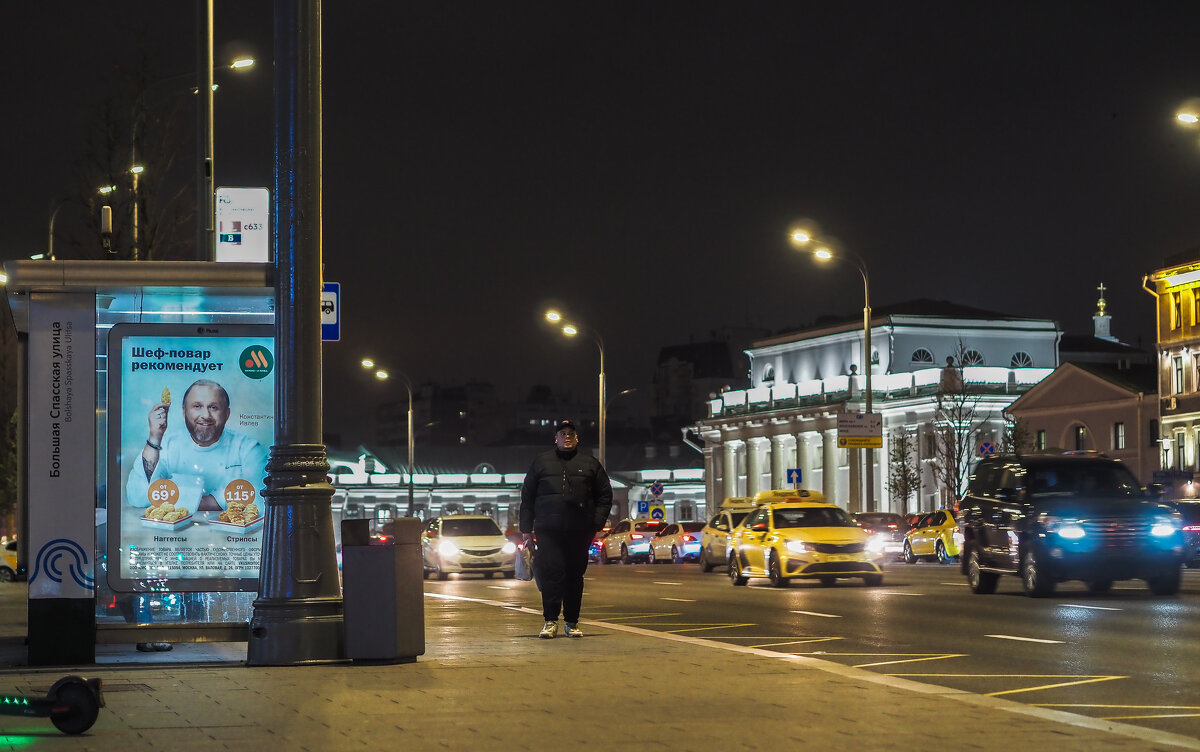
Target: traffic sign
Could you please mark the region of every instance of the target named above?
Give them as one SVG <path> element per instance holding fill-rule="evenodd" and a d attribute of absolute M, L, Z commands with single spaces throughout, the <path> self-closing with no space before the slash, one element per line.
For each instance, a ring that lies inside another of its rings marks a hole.
<path fill-rule="evenodd" d="M 996 454 L 997 448 L 993 442 L 985 440 L 980 442 L 977 447 L 978 454 L 982 457 L 986 457 Z"/>
<path fill-rule="evenodd" d="M 802 473 L 801 469 L 793 468 L 787 470 L 787 482 L 797 487 L 802 481 Z"/>
<path fill-rule="evenodd" d="M 639 500 L 637 503 L 637 513 L 639 517 L 648 516 L 650 512 L 650 504 L 649 500 Z"/>
<path fill-rule="evenodd" d="M 270 193 L 267 188 L 253 188 L 219 187 L 216 192 L 216 214 L 217 230 L 215 258 L 219 262 L 268 262 L 270 258 L 270 238 L 269 225 L 271 204 Z"/>
<path fill-rule="evenodd" d="M 877 413 L 844 413 L 838 413 L 838 434 L 837 447 L 842 448 L 882 448 L 882 416 Z"/>
<path fill-rule="evenodd" d="M 650 518 L 653 520 L 665 520 L 665 507 L 661 505 L 655 505 L 650 507 Z"/>
<path fill-rule="evenodd" d="M 321 294 L 321 321 L 322 341 L 340 341 L 340 283 L 325 282 Z"/>
<path fill-rule="evenodd" d="M 650 485 L 649 489 L 652 495 L 656 497 L 656 498 L 661 496 L 664 490 L 664 485 L 660 482 L 655 482 Z"/>

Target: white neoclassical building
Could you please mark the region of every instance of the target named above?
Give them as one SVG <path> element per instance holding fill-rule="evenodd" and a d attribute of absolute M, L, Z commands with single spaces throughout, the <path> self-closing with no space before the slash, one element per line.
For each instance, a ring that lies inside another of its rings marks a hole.
<path fill-rule="evenodd" d="M 755 342 L 749 350 L 751 388 L 726 392 L 709 400 L 709 416 L 692 427 L 701 438 L 705 464 L 706 502 L 711 513 L 725 497 L 751 495 L 760 490 L 789 487 L 788 470 L 800 470 L 800 487 L 820 490 L 830 500 L 852 511 L 871 510 L 905 512 L 929 510 L 954 502 L 935 479 L 932 433 L 940 381 L 948 358 L 962 357 L 961 376 L 981 425 L 971 441 L 999 443 L 1005 429 L 1004 409 L 1058 366 L 1059 326 L 1052 320 L 1013 317 L 941 301 L 918 300 L 875 309 L 870 320 L 873 412 L 882 416 L 884 445 L 880 450 L 838 449 L 837 422 L 839 412 L 863 412 L 865 379 L 861 367 L 864 327 L 862 319 L 841 321 Z M 914 435 L 921 478 L 919 492 L 906 503 L 888 498 L 888 446 L 897 430 Z"/>

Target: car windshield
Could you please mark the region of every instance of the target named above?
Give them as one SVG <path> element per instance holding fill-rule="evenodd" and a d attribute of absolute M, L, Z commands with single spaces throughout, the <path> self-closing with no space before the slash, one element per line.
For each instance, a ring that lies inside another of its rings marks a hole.
<path fill-rule="evenodd" d="M 834 507 L 813 507 L 809 508 L 787 508 L 774 510 L 774 524 L 776 528 L 815 527 L 836 527 L 845 526 L 856 527 L 855 523 L 844 510 Z"/>
<path fill-rule="evenodd" d="M 741 524 L 746 517 L 748 516 L 749 512 L 736 512 L 730 514 L 731 522 L 731 527 L 736 527 Z"/>
<path fill-rule="evenodd" d="M 478 518 L 474 519 L 444 519 L 442 525 L 442 536 L 486 536 L 502 534 L 498 526 L 493 520 L 485 518 Z"/>
<path fill-rule="evenodd" d="M 704 522 L 684 522 L 679 525 L 681 532 L 692 533 L 701 531 L 704 526 Z"/>
<path fill-rule="evenodd" d="M 634 523 L 633 528 L 634 532 L 650 532 L 657 533 L 666 524 L 661 521 L 639 521 Z"/>
<path fill-rule="evenodd" d="M 1085 495 L 1107 495 L 1132 496 L 1140 493 L 1140 488 L 1135 478 L 1124 466 L 1115 464 L 1083 463 L 1062 463 L 1064 464 L 1034 467 L 1030 469 L 1028 482 L 1030 492 L 1038 494 Z"/>

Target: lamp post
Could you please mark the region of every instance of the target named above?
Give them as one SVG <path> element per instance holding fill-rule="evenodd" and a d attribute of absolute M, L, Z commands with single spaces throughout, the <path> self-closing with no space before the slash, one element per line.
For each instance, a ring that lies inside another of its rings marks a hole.
<path fill-rule="evenodd" d="M 408 502 L 407 517 L 414 517 L 414 418 L 412 381 L 403 372 L 397 371 L 407 392 L 408 400 L 407 423 L 408 469 L 408 482 L 407 486 L 408 494 Z M 373 370 L 375 377 L 384 382 L 391 376 L 387 370 L 378 367 L 374 360 L 365 358 L 360 361 L 363 368 L 369 370 Z"/>
<path fill-rule="evenodd" d="M 592 336 L 599 351 L 598 427 L 597 457 L 601 464 L 606 467 L 606 416 L 607 410 L 606 395 L 605 351 L 602 339 L 596 330 L 588 328 L 588 333 Z M 556 310 L 548 310 L 545 314 L 545 320 L 560 326 L 560 330 L 566 337 L 575 337 L 580 331 L 580 327 L 575 324 L 568 322 L 562 314 Z"/>
<path fill-rule="evenodd" d="M 865 373 L 865 410 L 868 415 L 872 414 L 873 406 L 872 378 L 871 315 L 869 277 L 865 260 L 858 254 L 822 241 L 811 232 L 804 229 L 795 229 L 791 234 L 791 239 L 794 246 L 798 248 L 810 249 L 815 259 L 819 261 L 839 260 L 844 261 L 848 259 L 856 266 L 862 276 L 864 293 L 863 324 L 863 366 Z M 866 462 L 867 468 L 865 490 L 866 511 L 874 511 L 874 450 L 867 447 Z"/>

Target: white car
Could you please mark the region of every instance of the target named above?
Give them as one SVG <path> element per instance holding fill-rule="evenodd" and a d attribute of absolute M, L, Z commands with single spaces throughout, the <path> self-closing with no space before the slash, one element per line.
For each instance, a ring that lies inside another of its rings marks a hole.
<path fill-rule="evenodd" d="M 626 564 L 636 561 L 643 561 L 649 559 L 650 540 L 668 524 L 661 520 L 625 519 L 615 525 L 609 535 L 600 542 L 600 564 L 607 564 L 617 559 Z"/>
<path fill-rule="evenodd" d="M 700 552 L 701 532 L 705 525 L 704 521 L 675 523 L 665 526 L 651 541 L 648 558 L 650 563 L 666 562 L 671 563 L 680 563 L 684 561 L 698 559 Z"/>
<path fill-rule="evenodd" d="M 433 518 L 427 525 L 421 536 L 423 573 L 426 578 L 432 573 L 440 580 L 446 580 L 451 573 L 480 573 L 487 579 L 498 573 L 510 579 L 515 573 L 517 546 L 508 540 L 494 520 L 487 516 L 453 515 Z"/>

